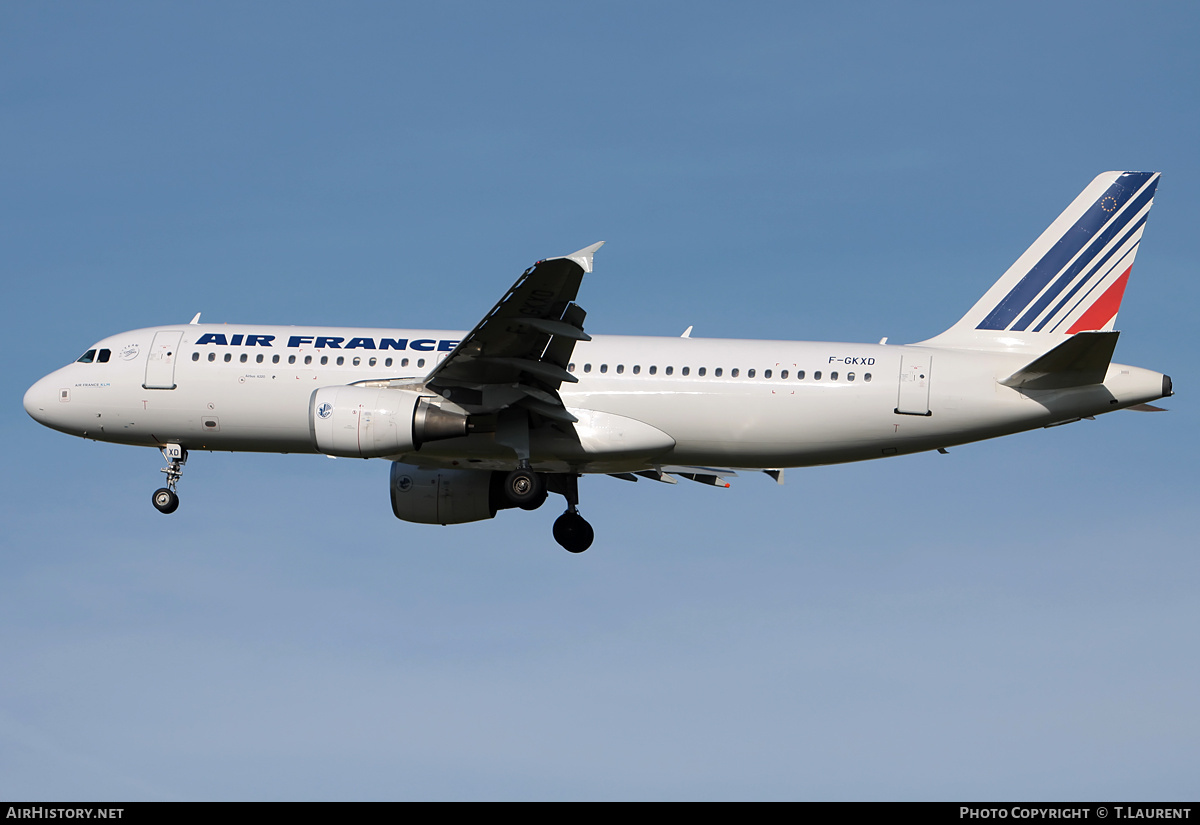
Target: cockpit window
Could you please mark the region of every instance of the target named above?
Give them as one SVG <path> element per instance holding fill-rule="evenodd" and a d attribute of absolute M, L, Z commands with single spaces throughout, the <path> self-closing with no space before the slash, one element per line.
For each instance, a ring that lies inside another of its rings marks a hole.
<path fill-rule="evenodd" d="M 98 350 L 97 362 L 102 363 L 107 363 L 111 355 L 111 351 L 109 349 L 106 348 Z"/>
<path fill-rule="evenodd" d="M 96 349 L 89 349 L 76 361 L 79 363 L 93 363 L 96 353 Z"/>

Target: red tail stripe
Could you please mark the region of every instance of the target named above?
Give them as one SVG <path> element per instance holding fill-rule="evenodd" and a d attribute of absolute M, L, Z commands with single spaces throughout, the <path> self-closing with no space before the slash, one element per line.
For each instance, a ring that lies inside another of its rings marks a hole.
<path fill-rule="evenodd" d="M 1117 314 L 1122 300 L 1131 268 L 1127 268 L 1123 274 L 1103 293 L 1067 331 L 1067 335 L 1083 331 L 1090 331 L 1099 330 L 1106 326 Z"/>

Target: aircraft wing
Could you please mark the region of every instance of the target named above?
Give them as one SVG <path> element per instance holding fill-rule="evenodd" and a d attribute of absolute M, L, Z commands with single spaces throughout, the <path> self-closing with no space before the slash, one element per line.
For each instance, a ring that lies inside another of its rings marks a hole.
<path fill-rule="evenodd" d="M 563 406 L 557 391 L 564 382 L 573 383 L 579 380 L 566 370 L 576 341 L 591 340 L 582 328 L 586 312 L 574 302 L 584 274 L 592 270 L 593 254 L 604 242 L 599 242 L 566 256 L 541 260 L 523 273 L 497 304 L 426 378 L 424 384 L 470 412 L 492 412 L 515 404 L 557 420 L 572 421 L 576 420 Z"/>

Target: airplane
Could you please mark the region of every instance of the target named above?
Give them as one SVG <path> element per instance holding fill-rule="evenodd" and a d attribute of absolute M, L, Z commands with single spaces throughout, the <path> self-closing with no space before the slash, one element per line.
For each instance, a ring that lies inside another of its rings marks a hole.
<path fill-rule="evenodd" d="M 1158 410 L 1149 403 L 1174 394 L 1169 376 L 1111 362 L 1119 334 L 1113 327 L 1160 176 L 1152 172 L 1107 172 L 1096 177 L 955 325 L 928 340 L 901 345 L 716 339 L 679 337 L 592 336 L 584 331 L 585 312 L 575 299 L 600 243 L 531 265 L 471 331 L 200 324 L 198 313 L 190 322 L 124 332 L 96 342 L 76 361 L 38 380 L 23 396 L 26 412 L 44 426 L 86 439 L 159 448 L 165 459 L 166 486 L 153 492 L 153 507 L 170 514 L 180 505 L 176 487 L 190 452 L 198 450 L 297 453 L 391 460 L 389 488 L 394 515 L 408 522 L 449 525 L 493 518 L 503 508 L 537 509 L 553 491 L 568 505 L 552 527 L 555 540 L 571 553 L 584 552 L 594 541 L 593 527 L 579 514 L 579 479 L 584 473 L 674 483 L 680 478 L 725 488 L 740 471 L 762 471 L 782 484 L 784 469 L 912 454 L 1080 420 L 1119 409 Z"/>

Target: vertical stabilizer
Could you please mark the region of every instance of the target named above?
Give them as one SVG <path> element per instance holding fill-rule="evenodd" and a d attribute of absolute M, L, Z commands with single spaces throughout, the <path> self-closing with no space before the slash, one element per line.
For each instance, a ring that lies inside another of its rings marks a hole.
<path fill-rule="evenodd" d="M 1113 172 L 1098 175 L 959 322 L 942 334 L 921 343 L 930 346 L 1043 353 L 1062 343 L 1067 336 L 1083 331 L 1112 331 L 1160 175 L 1155 172 Z"/>

